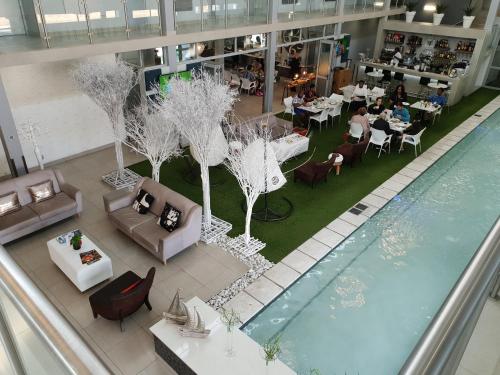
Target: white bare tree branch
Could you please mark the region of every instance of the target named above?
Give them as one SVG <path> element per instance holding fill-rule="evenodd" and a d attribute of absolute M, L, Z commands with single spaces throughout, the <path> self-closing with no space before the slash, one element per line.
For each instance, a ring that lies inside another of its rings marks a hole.
<path fill-rule="evenodd" d="M 271 142 L 270 132 L 267 126 L 267 122 L 263 121 L 257 129 L 254 124 L 242 123 L 237 120 L 237 124 L 233 123 L 229 130 L 228 138 L 230 139 L 228 154 L 224 164 L 229 171 L 234 175 L 240 186 L 245 197 L 247 207 L 244 238 L 248 247 L 251 238 L 250 229 L 251 218 L 254 205 L 260 195 L 279 189 L 286 183 L 286 179 L 282 173 Z"/>
<path fill-rule="evenodd" d="M 21 137 L 25 140 L 31 143 L 36 158 L 40 168 L 42 171 L 44 168 L 44 157 L 40 149 L 38 142 L 39 137 L 42 133 L 39 125 L 29 120 L 21 125 L 18 131 Z"/>
<path fill-rule="evenodd" d="M 107 115 L 112 125 L 115 142 L 115 146 L 119 175 L 123 173 L 124 165 L 122 148 L 121 144 L 125 137 L 123 113 L 126 100 L 129 93 L 136 83 L 136 75 L 132 67 L 119 58 L 115 61 L 104 61 L 96 62 L 88 61 L 80 64 L 73 70 L 72 75 L 74 80 L 82 92 L 89 96 L 98 106 L 102 108 Z"/>
<path fill-rule="evenodd" d="M 127 117 L 125 127 L 126 136 L 123 142 L 137 152 L 145 156 L 149 161 L 152 167 L 152 176 L 155 181 L 159 182 L 160 178 L 160 168 L 163 163 L 181 154 L 178 134 L 173 123 L 165 119 L 164 114 L 156 108 L 147 104 L 141 104 L 131 113 Z"/>
<path fill-rule="evenodd" d="M 206 72 L 193 72 L 192 80 L 188 81 L 174 78 L 170 81 L 170 92 L 160 100 L 162 111 L 168 120 L 174 123 L 181 136 L 187 139 L 190 144 L 191 153 L 200 165 L 203 191 L 203 210 L 204 224 L 208 229 L 211 225 L 209 167 L 222 163 L 227 154 L 227 143 L 221 128 L 222 121 L 226 118 L 226 114 L 230 111 L 235 100 L 236 92 L 220 82 Z"/>

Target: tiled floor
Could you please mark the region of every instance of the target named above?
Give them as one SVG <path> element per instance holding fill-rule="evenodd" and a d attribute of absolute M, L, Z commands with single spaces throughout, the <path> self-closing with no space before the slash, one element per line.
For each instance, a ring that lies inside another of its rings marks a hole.
<path fill-rule="evenodd" d="M 78 330 L 116 374 L 165 374 L 174 373 L 155 357 L 152 337 L 148 330 L 168 307 L 177 288 L 182 288 L 182 295 L 187 299 L 196 295 L 205 301 L 245 273 L 248 267 L 216 246 L 201 245 L 192 247 L 172 258 L 164 265 L 134 242 L 113 227 L 108 220 L 103 208 L 102 195 L 111 190 L 100 181 L 100 176 L 114 169 L 114 151 L 113 147 L 57 165 L 67 181 L 83 190 L 84 208 L 80 218 L 72 218 L 39 231 L 34 234 L 5 246 L 9 252 L 40 288 Z M 46 242 L 57 235 L 79 227 L 104 251 L 109 255 L 112 261 L 114 275 L 119 276 L 129 269 L 144 277 L 150 267 L 156 267 L 156 273 L 150 296 L 153 311 L 149 311 L 144 307 L 125 321 L 125 332 L 120 332 L 119 323 L 101 319 L 93 319 L 87 297 L 103 285 L 99 285 L 82 294 L 49 259 Z M 142 159 L 131 152 L 125 152 L 127 164 Z M 141 350 L 130 350 L 132 346 Z"/>

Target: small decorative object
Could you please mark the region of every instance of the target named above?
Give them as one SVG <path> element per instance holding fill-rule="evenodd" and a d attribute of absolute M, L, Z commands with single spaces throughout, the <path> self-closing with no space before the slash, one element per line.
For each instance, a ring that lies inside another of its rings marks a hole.
<path fill-rule="evenodd" d="M 182 302 L 187 313 L 187 318 L 186 322 L 184 326 L 179 328 L 179 331 L 182 336 L 190 337 L 203 338 L 207 337 L 210 334 L 211 330 L 205 329 L 205 322 L 201 317 L 196 307 L 194 307 L 194 313 L 190 311 L 190 309 Z"/>
<path fill-rule="evenodd" d="M 226 329 L 227 336 L 226 347 L 225 352 L 226 356 L 231 357 L 235 355 L 235 352 L 233 346 L 233 336 L 234 328 L 238 323 L 240 319 L 239 315 L 233 309 L 229 310 L 222 308 L 221 311 L 221 322 L 225 325 Z"/>
<path fill-rule="evenodd" d="M 269 369 L 271 363 L 274 363 L 278 356 L 281 351 L 280 345 L 281 335 L 277 335 L 277 336 L 270 338 L 267 342 L 263 344 L 262 349 L 262 354 L 266 364 L 266 374 L 268 374 L 270 370 Z"/>
<path fill-rule="evenodd" d="M 186 307 L 184 303 L 182 303 L 180 296 L 180 289 L 178 289 L 175 295 L 167 312 L 163 312 L 163 316 L 168 322 L 172 322 L 178 324 L 185 324 L 188 317 Z"/>
<path fill-rule="evenodd" d="M 463 24 L 463 28 L 470 28 L 472 23 L 476 17 L 472 15 L 474 8 L 472 5 L 472 0 L 469 0 L 466 4 L 465 8 L 464 9 Z"/>
<path fill-rule="evenodd" d="M 70 240 L 70 245 L 72 245 L 74 250 L 80 250 L 82 245 L 82 236 L 81 232 L 77 231 L 75 231 L 71 239 Z"/>
<path fill-rule="evenodd" d="M 157 224 L 164 228 L 169 232 L 173 232 L 180 225 L 181 217 L 181 211 L 172 206 L 168 203 L 166 203 L 164 209 L 162 213 L 158 219 Z"/>
<path fill-rule="evenodd" d="M 444 16 L 444 11 L 446 10 L 447 6 L 438 1 L 437 3 L 436 1 L 435 7 L 436 9 L 434 14 L 433 15 L 433 25 L 440 25 L 441 22 Z"/>
<path fill-rule="evenodd" d="M 416 11 L 415 11 L 417 3 L 413 1 L 410 1 L 406 6 L 406 14 L 405 12 L 406 18 L 406 23 L 412 23 L 416 13 Z"/>
<path fill-rule="evenodd" d="M 100 254 L 97 252 L 98 251 L 94 249 L 92 250 L 81 253 L 80 252 L 80 256 L 82 264 L 84 264 L 89 265 L 98 261 L 102 258 Z"/>
<path fill-rule="evenodd" d="M 30 121 L 28 121 L 20 127 L 19 132 L 22 138 L 31 143 L 36 158 L 38 163 L 41 170 L 44 170 L 44 162 L 43 164 L 44 157 L 41 151 L 39 146 L 38 139 L 42 133 L 40 127 L 36 124 Z"/>
<path fill-rule="evenodd" d="M 150 194 L 144 190 L 140 189 L 133 203 L 132 208 L 140 214 L 146 214 L 149 210 L 155 198 Z"/>

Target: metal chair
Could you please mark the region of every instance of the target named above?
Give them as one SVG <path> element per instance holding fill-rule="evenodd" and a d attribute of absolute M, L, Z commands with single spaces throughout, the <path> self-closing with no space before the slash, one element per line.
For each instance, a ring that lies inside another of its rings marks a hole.
<path fill-rule="evenodd" d="M 388 135 L 382 130 L 372 128 L 371 131 L 371 135 L 368 143 L 366 147 L 365 152 L 366 153 L 368 149 L 370 144 L 373 144 L 380 147 L 378 155 L 378 159 L 379 158 L 382 151 L 387 144 L 388 146 L 388 153 L 390 153 L 390 145 L 392 138 L 392 134 Z"/>
<path fill-rule="evenodd" d="M 422 134 L 426 129 L 427 128 L 423 128 L 420 132 L 414 135 L 404 134 L 403 134 L 399 151 L 400 153 L 403 149 L 403 145 L 404 143 L 408 143 L 415 146 L 415 157 L 417 157 L 417 145 L 419 146 L 420 150 L 420 152 L 422 152 L 421 145 L 421 138 Z"/>

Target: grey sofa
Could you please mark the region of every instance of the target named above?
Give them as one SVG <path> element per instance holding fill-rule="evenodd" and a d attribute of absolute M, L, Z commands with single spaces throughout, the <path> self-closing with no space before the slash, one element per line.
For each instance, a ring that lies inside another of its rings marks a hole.
<path fill-rule="evenodd" d="M 22 207 L 21 209 L 0 217 L 0 243 L 4 244 L 52 224 L 72 216 L 78 214 L 82 211 L 82 194 L 77 188 L 65 182 L 63 177 L 60 171 L 48 169 L 34 172 L 20 177 L 0 182 L 0 196 L 14 191 L 18 193 L 18 198 Z M 27 188 L 48 180 L 52 180 L 55 196 L 49 199 L 38 203 L 34 203 Z"/>
<path fill-rule="evenodd" d="M 202 211 L 201 206 L 178 193 L 149 178 L 145 177 L 137 182 L 132 192 L 125 190 L 119 190 L 108 193 L 103 197 L 105 209 L 110 220 L 117 228 L 150 252 L 164 263 L 169 258 L 180 252 L 200 240 L 201 233 Z M 163 210 L 166 202 L 181 211 L 181 222 L 179 227 L 172 232 L 169 232 L 156 223 Z M 151 194 L 155 199 L 148 213 L 144 215 L 138 213 L 131 207 L 140 188 Z"/>

